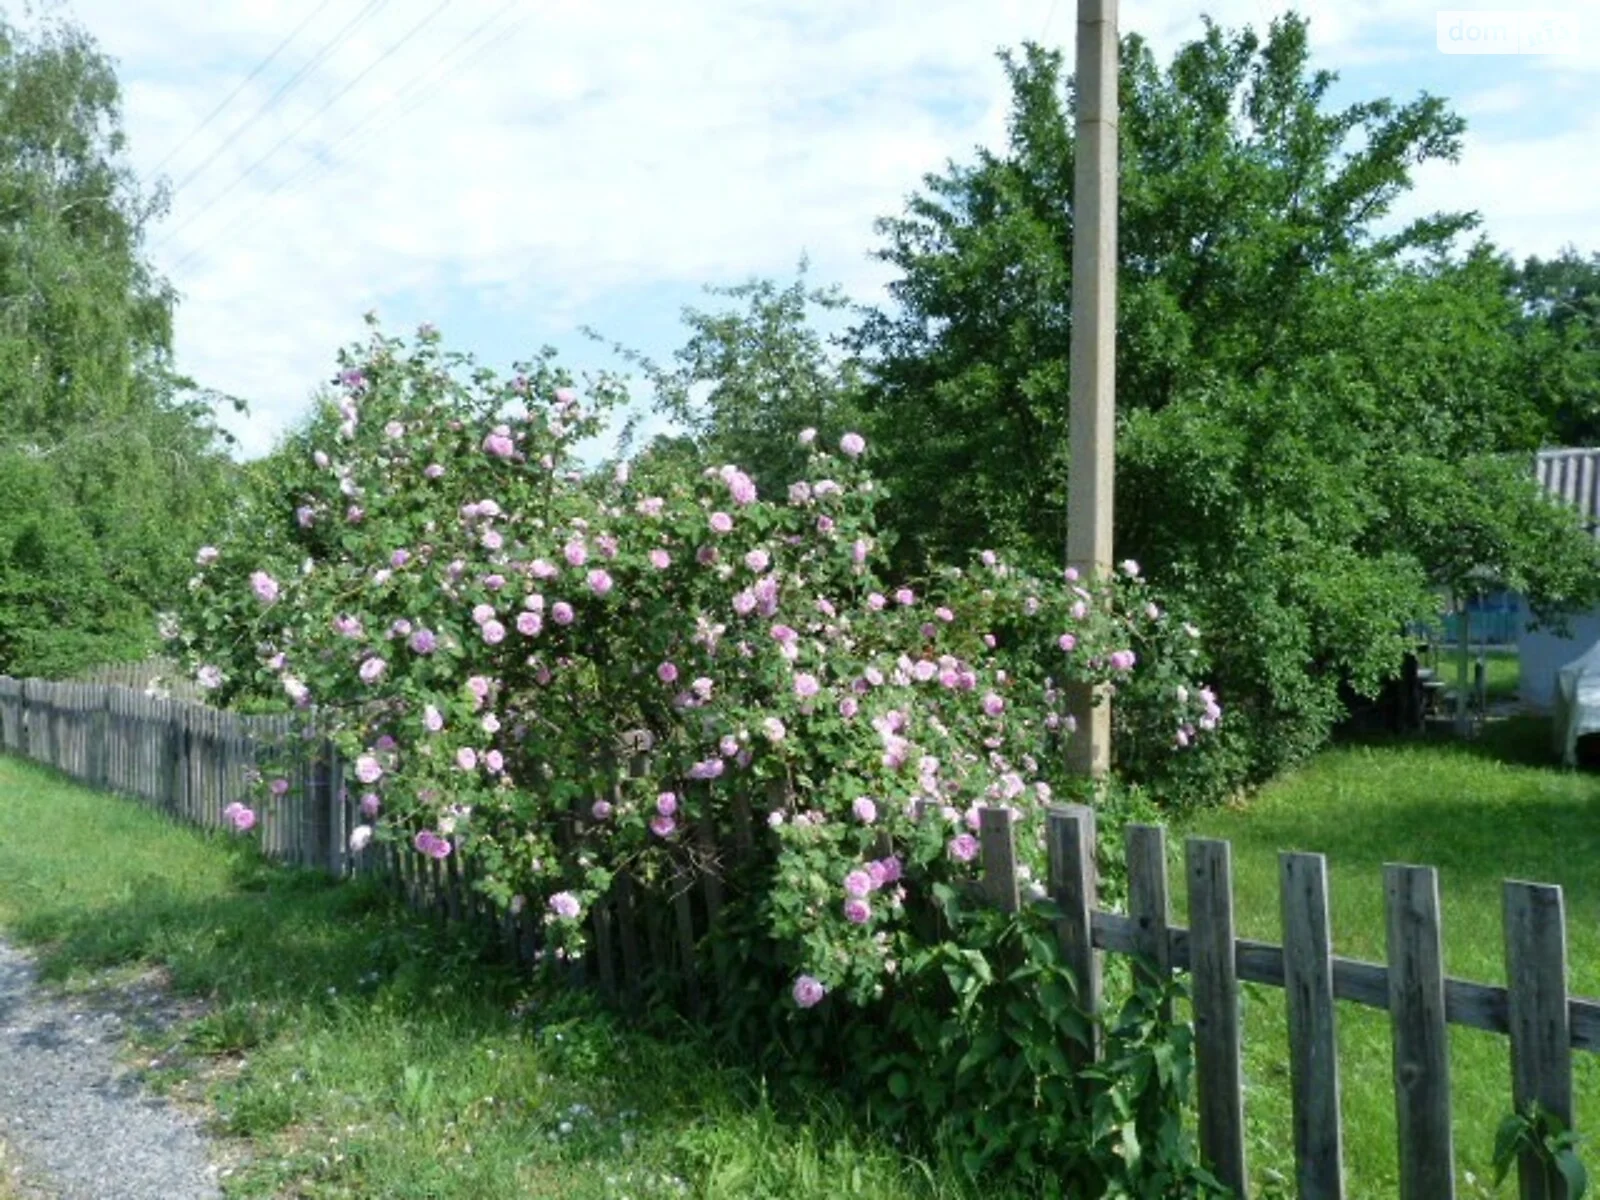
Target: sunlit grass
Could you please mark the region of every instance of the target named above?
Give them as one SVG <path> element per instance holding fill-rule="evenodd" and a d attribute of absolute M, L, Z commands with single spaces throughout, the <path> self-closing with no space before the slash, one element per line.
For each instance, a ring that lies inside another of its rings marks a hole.
<path fill-rule="evenodd" d="M 164 967 L 177 991 L 208 998 L 207 1013 L 138 1053 L 152 1086 L 201 1089 L 218 1135 L 249 1147 L 248 1163 L 224 1181 L 233 1196 L 612 1200 L 619 1197 L 928 1198 L 964 1195 L 944 1175 L 859 1131 L 850 1115 L 819 1098 L 770 1103 L 757 1080 L 714 1064 L 691 1029 L 667 1038 L 624 1029 L 579 994 L 544 988 L 411 916 L 373 885 L 343 884 L 268 866 L 242 845 L 173 825 L 132 802 L 85 791 L 31 766 L 0 758 L 0 929 L 37 947 L 45 979 L 70 987 L 149 964 Z"/>
<path fill-rule="evenodd" d="M 1447 972 L 1460 978 L 1504 983 L 1500 881 L 1510 878 L 1562 884 L 1566 900 L 1571 990 L 1600 997 L 1600 776 L 1563 771 L 1552 763 L 1545 722 L 1521 718 L 1489 727 L 1482 742 L 1366 745 L 1328 751 L 1304 769 L 1274 783 L 1245 808 L 1203 814 L 1189 830 L 1233 842 L 1238 927 L 1241 935 L 1280 942 L 1277 853 L 1286 849 L 1327 854 L 1335 952 L 1382 963 L 1385 953 L 1381 865 L 1393 861 L 1438 867 Z M 1339 1014 L 1345 1157 L 1353 1198 L 1396 1195 L 1396 1148 L 1388 1018 L 1378 1011 L 1341 1003 Z M 1488 1195 L 1494 1127 L 1511 1106 L 1508 1042 L 1504 1037 L 1452 1027 L 1451 1042 L 1455 1141 L 1462 1196 Z M 1247 1113 L 1254 1166 L 1290 1175 L 1289 1098 L 1283 996 L 1276 989 L 1249 988 L 1246 1025 Z M 1580 1131 L 1600 1113 L 1600 1066 L 1590 1054 L 1578 1053 L 1576 1115 Z M 1182 914 L 1182 884 L 1175 901 Z"/>

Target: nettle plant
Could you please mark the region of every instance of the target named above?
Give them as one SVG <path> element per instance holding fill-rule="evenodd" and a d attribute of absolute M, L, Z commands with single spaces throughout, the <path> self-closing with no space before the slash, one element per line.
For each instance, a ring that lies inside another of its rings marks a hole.
<path fill-rule="evenodd" d="M 979 808 L 1010 806 L 1027 879 L 1043 878 L 1044 806 L 1073 786 L 1060 767 L 1073 726 L 1063 698 L 1067 683 L 1139 684 L 1144 695 L 1161 695 L 1172 753 L 1191 750 L 1221 719 L 1215 697 L 1185 672 L 1197 660 L 1197 631 L 1166 615 L 1129 562 L 1108 579 L 1037 578 L 989 554 L 918 581 L 882 578 L 869 447 L 854 433 L 828 447 L 799 432 L 810 451 L 807 477 L 768 497 L 736 466 L 583 469 L 574 447 L 597 432 L 621 390 L 603 379 L 584 402 L 546 358 L 503 379 L 441 349 L 426 325 L 410 345 L 380 336 L 342 353 L 337 397 L 301 438 L 281 481 L 279 524 L 200 551 L 177 641 L 201 682 L 227 698 L 276 693 L 316 715 L 342 752 L 365 820 L 351 841 L 393 840 L 431 857 L 471 856 L 483 892 L 514 911 L 534 905 L 556 946 L 580 950 L 588 911 L 623 869 L 642 882 L 711 867 L 697 830 L 710 826 L 723 846 L 745 820 L 775 865 L 760 916 L 791 970 L 790 1000 L 805 1009 L 832 995 L 868 1003 L 908 949 L 908 895 L 977 874 Z"/>

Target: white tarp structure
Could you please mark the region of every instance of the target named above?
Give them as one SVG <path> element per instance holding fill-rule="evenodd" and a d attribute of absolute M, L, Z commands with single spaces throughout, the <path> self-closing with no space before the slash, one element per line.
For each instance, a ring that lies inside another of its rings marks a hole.
<path fill-rule="evenodd" d="M 1600 642 L 1597 642 L 1581 655 L 1557 670 L 1555 684 L 1555 709 L 1553 727 L 1557 748 L 1565 765 L 1576 765 L 1577 739 L 1585 734 L 1600 733 Z"/>

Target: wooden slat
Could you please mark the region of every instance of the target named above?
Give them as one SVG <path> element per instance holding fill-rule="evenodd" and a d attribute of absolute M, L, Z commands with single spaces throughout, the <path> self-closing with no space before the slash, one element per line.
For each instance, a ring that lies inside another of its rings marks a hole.
<path fill-rule="evenodd" d="M 1389 974 L 1389 1002 L 1399 1155 L 1401 1200 L 1454 1200 L 1455 1188 L 1449 1073 L 1449 1048 L 1445 1007 L 1442 944 L 1436 871 L 1428 867 L 1388 864 L 1384 870 Z"/>
<path fill-rule="evenodd" d="M 1231 872 L 1231 845 L 1224 840 L 1189 838 L 1186 843 L 1190 927 L 1192 991 L 1200 1146 L 1202 1157 L 1221 1182 L 1244 1198 L 1248 1182 L 1245 1164 L 1241 1038 Z"/>
<path fill-rule="evenodd" d="M 1051 896 L 1061 914 L 1056 929 L 1064 963 L 1073 977 L 1079 1009 L 1094 1018 L 1102 1008 L 1102 987 L 1100 959 L 1094 948 L 1092 917 L 1098 900 L 1094 812 L 1085 805 L 1051 806 L 1047 818 L 1047 845 Z M 1089 1046 L 1068 1046 L 1068 1056 L 1080 1063 L 1098 1059 L 1102 1040 L 1098 1023 L 1092 1025 Z"/>
<path fill-rule="evenodd" d="M 624 872 L 617 876 L 615 887 L 617 904 L 618 928 L 623 968 L 622 991 L 632 1009 L 636 1012 L 642 1003 L 642 965 L 634 883 L 631 876 Z"/>
<path fill-rule="evenodd" d="M 1574 1116 L 1563 893 L 1560 887 L 1507 880 L 1503 886 L 1504 931 L 1513 1098 L 1517 1112 L 1536 1102 L 1570 1127 Z M 1548 1179 L 1538 1157 L 1525 1153 L 1518 1160 L 1519 1185 L 1521 1200 L 1568 1200 L 1568 1190 L 1561 1176 L 1553 1171 Z"/>
<path fill-rule="evenodd" d="M 1017 912 L 1020 906 L 1020 894 L 1017 874 L 1012 812 L 1007 807 L 985 806 L 980 809 L 980 838 L 983 894 L 989 903 L 1008 913 Z"/>
<path fill-rule="evenodd" d="M 1170 908 L 1165 830 L 1161 826 L 1129 824 L 1124 831 L 1129 884 L 1129 916 L 1133 923 L 1134 944 L 1132 952 L 1136 957 L 1136 971 L 1145 982 L 1163 986 L 1170 982 L 1171 967 Z M 1171 1003 L 1164 1000 L 1162 1010 L 1163 1019 L 1171 1020 Z"/>
<path fill-rule="evenodd" d="M 1325 858 L 1317 854 L 1280 854 L 1280 894 L 1284 948 L 1285 980 L 1292 1100 L 1292 1120 L 1298 1194 L 1301 1200 L 1343 1200 L 1344 1192 L 1334 991 Z"/>

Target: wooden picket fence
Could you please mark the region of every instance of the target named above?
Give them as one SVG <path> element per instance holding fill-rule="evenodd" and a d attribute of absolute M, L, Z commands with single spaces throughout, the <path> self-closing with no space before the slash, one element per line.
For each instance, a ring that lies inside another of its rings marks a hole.
<path fill-rule="evenodd" d="M 1083 806 L 1055 806 L 1047 812 L 1048 897 L 1058 909 L 1057 937 L 1086 1009 L 1100 1011 L 1104 952 L 1134 956 L 1137 971 L 1151 980 L 1187 973 L 1195 1039 L 1198 1133 L 1202 1156 L 1226 1185 L 1248 1196 L 1239 984 L 1253 981 L 1285 992 L 1297 1192 L 1305 1200 L 1341 1200 L 1345 1195 L 1334 1002 L 1349 1001 L 1390 1013 L 1401 1200 L 1455 1200 L 1448 1026 L 1467 1026 L 1510 1038 L 1511 1101 L 1518 1109 L 1534 1101 L 1572 1125 L 1572 1050 L 1600 1051 L 1600 1001 L 1568 995 L 1564 906 L 1561 887 L 1515 880 L 1503 883 L 1506 987 L 1459 980 L 1444 975 L 1437 874 L 1433 867 L 1392 864 L 1384 869 L 1388 961 L 1378 964 L 1333 955 L 1325 857 L 1315 853 L 1280 855 L 1281 946 L 1235 936 L 1230 843 L 1201 837 L 1185 840 L 1188 927 L 1172 923 L 1166 833 L 1160 826 L 1132 825 L 1125 830 L 1129 897 L 1126 914 L 1099 908 L 1095 812 Z M 347 846 L 356 819 L 335 753 L 297 717 L 244 717 L 101 685 L 0 680 L 0 750 L 28 756 L 92 785 L 132 795 L 187 822 L 220 826 L 225 804 L 248 795 L 246 773 L 263 752 L 291 760 L 290 791 L 263 814 L 263 848 L 277 858 L 340 876 L 373 871 L 387 873 L 410 903 L 449 919 L 492 928 L 526 961 L 545 955 L 534 913 L 495 913 L 473 886 L 473 864 L 454 854 L 444 863 L 373 846 L 357 856 Z M 679 875 L 647 887 L 625 875 L 592 914 L 593 946 L 580 970 L 610 996 L 637 1002 L 643 989 L 666 981 L 690 1007 L 701 1008 L 697 977 L 701 939 L 723 902 L 727 868 L 751 854 L 755 836 L 750 797 L 735 796 L 730 830 L 693 829 Z M 1024 903 L 1010 811 L 991 807 L 981 815 L 981 895 L 1012 912 Z M 1564 1185 L 1529 1157 L 1518 1164 L 1522 1200 L 1568 1200 Z M 1082 1061 L 1099 1053 L 1093 1044 L 1073 1049 Z"/>

